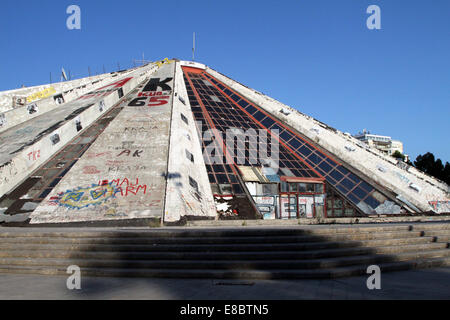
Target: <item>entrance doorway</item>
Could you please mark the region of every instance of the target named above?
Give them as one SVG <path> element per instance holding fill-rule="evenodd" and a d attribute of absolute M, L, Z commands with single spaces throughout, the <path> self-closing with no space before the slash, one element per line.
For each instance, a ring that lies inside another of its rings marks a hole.
<path fill-rule="evenodd" d="M 281 177 L 279 204 L 279 219 L 292 219 L 309 218 L 324 217 L 325 213 L 325 185 L 323 180 L 319 179 L 300 178 L 292 177 Z"/>

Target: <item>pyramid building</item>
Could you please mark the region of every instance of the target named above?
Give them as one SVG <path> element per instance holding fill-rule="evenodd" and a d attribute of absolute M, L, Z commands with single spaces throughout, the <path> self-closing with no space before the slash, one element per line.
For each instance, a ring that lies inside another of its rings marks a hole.
<path fill-rule="evenodd" d="M 0 223 L 36 225 L 90 223 L 117 225 L 146 225 L 150 221 L 178 224 L 190 219 L 276 219 L 366 217 L 385 215 L 445 214 L 450 212 L 450 190 L 448 185 L 370 147 L 355 139 L 261 93 L 249 88 L 202 64 L 195 62 L 166 59 L 137 68 L 77 80 L 9 91 L 0 92 Z"/>

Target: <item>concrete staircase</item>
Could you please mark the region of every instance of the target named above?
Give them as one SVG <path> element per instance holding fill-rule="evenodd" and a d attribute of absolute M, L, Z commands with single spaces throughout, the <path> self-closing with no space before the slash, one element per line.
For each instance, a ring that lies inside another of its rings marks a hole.
<path fill-rule="evenodd" d="M 367 267 L 373 264 L 380 265 L 382 272 L 450 265 L 450 223 L 420 223 L 416 224 L 388 225 L 273 227 L 256 228 L 244 227 L 238 228 L 152 229 L 34 229 L 0 228 L 0 273 L 32 273 L 54 275 L 66 275 L 67 266 L 77 265 L 81 268 L 83 276 L 134 277 L 199 278 L 232 279 L 276 279 L 333 278 L 366 274 Z"/>

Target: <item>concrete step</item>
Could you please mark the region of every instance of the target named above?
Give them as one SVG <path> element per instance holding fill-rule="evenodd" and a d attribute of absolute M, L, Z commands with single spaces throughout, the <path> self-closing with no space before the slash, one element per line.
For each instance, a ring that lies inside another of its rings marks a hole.
<path fill-rule="evenodd" d="M 332 226 L 273 228 L 209 228 L 138 229 L 54 229 L 12 229 L 0 228 L 0 272 L 56 274 L 66 274 L 66 267 L 73 264 L 81 266 L 84 275 L 133 276 L 187 278 L 210 278 L 231 279 L 236 278 L 263 279 L 339 277 L 366 273 L 367 266 L 374 264 L 382 266 L 382 270 L 405 270 L 410 268 L 449 265 L 450 251 L 447 239 L 450 235 L 450 224 L 429 224 L 366 226 Z"/>
<path fill-rule="evenodd" d="M 445 242 L 449 244 L 450 244 L 450 236 L 434 236 L 434 241 L 439 242 Z"/>
<path fill-rule="evenodd" d="M 232 260 L 236 260 L 251 259 L 249 260 L 282 259 L 292 260 L 299 259 L 308 259 L 328 257 L 367 254 L 373 253 L 373 249 L 367 248 L 351 247 L 353 248 L 326 249 L 307 251 L 276 251 L 272 252 L 256 251 L 232 252 L 149 252 L 124 251 L 123 252 L 87 251 L 47 250 L 35 249 L 37 250 L 0 250 L 0 257 L 58 258 L 79 258 L 96 259 L 143 260 L 170 260 L 174 259 L 181 260 Z"/>
<path fill-rule="evenodd" d="M 450 230 L 426 230 L 424 233 L 425 235 L 436 236 L 450 236 Z"/>
<path fill-rule="evenodd" d="M 171 269 L 140 269 L 86 268 L 82 268 L 82 276 L 128 277 L 147 277 L 178 278 L 230 279 L 305 279 L 336 278 L 354 276 L 366 274 L 367 269 L 367 265 L 358 265 L 338 268 L 322 269 L 294 270 L 290 269 L 286 270 L 211 270 L 207 269 L 203 270 Z M 441 267 L 450 265 L 450 257 L 442 258 L 382 263 L 379 266 L 382 272 L 407 270 L 421 268 Z M 67 271 L 66 267 L 46 266 L 22 266 L 0 265 L 0 273 L 13 273 L 32 274 L 55 275 L 62 275 L 67 276 Z"/>
<path fill-rule="evenodd" d="M 115 244 L 135 244 L 139 243 L 158 244 L 206 244 L 263 243 L 280 243 L 329 241 L 360 240 L 402 238 L 411 238 L 425 236 L 425 231 L 371 232 L 349 233 L 344 232 L 325 234 L 316 234 L 312 232 L 305 234 L 294 234 L 292 229 L 290 233 L 273 235 L 269 233 L 248 234 L 242 233 L 231 235 L 230 234 L 224 235 L 211 234 L 194 237 L 191 233 L 187 236 L 183 237 L 176 233 L 171 234 L 163 233 L 152 233 L 152 232 L 140 234 L 132 233 L 117 233 L 77 234 L 72 237 L 68 237 L 67 234 L 54 234 L 40 233 L 18 235 L 7 237 L 5 233 L 0 233 L 1 237 L 1 243 L 98 243 L 110 243 L 108 240 Z"/>
<path fill-rule="evenodd" d="M 433 242 L 433 238 L 425 237 L 420 238 L 390 239 L 363 242 L 363 241 L 319 242 L 295 243 L 267 244 L 186 244 L 105 244 L 40 244 L 30 243 L 8 244 L 4 243 L 0 244 L 0 251 L 6 252 L 15 251 L 40 250 L 57 251 L 87 251 L 91 252 L 95 251 L 108 252 L 249 252 L 254 252 L 261 251 L 265 252 L 288 251 L 307 251 L 324 249 L 345 248 L 364 246 L 366 247 L 401 244 L 422 244 L 426 246 Z"/>
<path fill-rule="evenodd" d="M 444 223 L 427 223 L 413 224 L 411 225 L 413 230 L 426 230 L 424 231 L 431 230 L 445 230 L 450 231 L 450 221 L 448 221 Z"/>
<path fill-rule="evenodd" d="M 163 245 L 167 244 L 178 245 L 189 245 L 241 244 L 273 244 L 296 243 L 305 243 L 343 241 L 357 241 L 362 245 L 371 245 L 395 243 L 397 244 L 420 243 L 432 242 L 435 237 L 429 236 L 420 237 L 421 234 L 413 234 L 418 237 L 413 237 L 407 236 L 402 238 L 398 238 L 404 234 L 400 234 L 393 238 L 380 233 L 378 239 L 362 240 L 350 240 L 344 235 L 324 237 L 312 236 L 287 236 L 265 237 L 234 237 L 180 238 L 85 238 L 39 237 L 25 237 L 3 238 L 1 244 L 5 245 L 26 244 L 44 244 L 42 245 L 63 244 L 108 245 Z"/>
<path fill-rule="evenodd" d="M 188 252 L 170 252 L 162 251 L 158 252 L 116 251 L 98 251 L 88 250 L 84 251 L 76 250 L 64 250 L 35 248 L 34 250 L 24 250 L 10 249 L 0 250 L 0 257 L 6 258 L 10 257 L 39 258 L 69 258 L 76 259 L 80 258 L 93 259 L 145 260 L 168 260 L 172 259 L 199 260 L 268 260 L 266 259 L 281 260 L 312 259 L 373 254 L 394 254 L 398 253 L 430 250 L 447 249 L 447 243 L 427 243 L 401 246 L 363 247 L 355 246 L 347 248 L 333 248 L 302 251 L 230 251 L 226 252 L 216 251 Z"/>
<path fill-rule="evenodd" d="M 303 251 L 333 248 L 354 247 L 359 244 L 352 242 L 311 242 L 309 243 L 256 244 L 134 244 L 130 245 L 116 244 L 45 244 L 23 243 L 11 245 L 9 244 L 0 244 L 0 251 L 22 250 L 77 251 L 83 251 L 122 252 L 213 252 L 236 252 L 259 251 L 267 252 L 286 251 Z"/>
<path fill-rule="evenodd" d="M 400 225 L 396 226 L 361 226 L 339 227 L 322 227 L 318 228 L 306 227 L 270 228 L 254 228 L 250 227 L 226 228 L 204 228 L 182 229 L 158 229 L 102 230 L 84 231 L 86 230 L 74 231 L 74 229 L 58 231 L 42 231 L 38 229 L 18 230 L 9 230 L 6 228 L 0 232 L 0 238 L 27 237 L 52 237 L 75 238 L 108 238 L 112 237 L 121 238 L 131 237 L 140 238 L 159 238 L 164 237 L 168 238 L 185 237 L 234 237 L 245 236 L 249 237 L 258 236 L 289 236 L 339 234 L 349 234 L 365 232 L 370 233 L 411 231 L 413 227 L 406 225 Z"/>
<path fill-rule="evenodd" d="M 0 258 L 0 265 L 22 266 L 50 266 L 67 267 L 71 265 L 76 265 L 82 268 L 121 268 L 170 269 L 242 269 L 261 270 L 284 269 L 302 269 L 331 268 L 354 265 L 366 265 L 390 262 L 445 257 L 450 257 L 450 250 L 435 250 L 424 252 L 405 253 L 394 255 L 369 255 L 345 257 L 322 259 L 298 260 L 261 260 L 257 261 L 245 260 L 228 261 L 226 260 L 204 261 L 188 260 L 122 260 L 76 259 L 46 259 L 24 258 Z"/>

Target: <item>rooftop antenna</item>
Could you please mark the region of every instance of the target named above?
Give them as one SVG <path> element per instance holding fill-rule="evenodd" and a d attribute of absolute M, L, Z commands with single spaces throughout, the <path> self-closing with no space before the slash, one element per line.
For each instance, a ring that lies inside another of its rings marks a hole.
<path fill-rule="evenodd" d="M 134 60 L 135 63 L 138 63 L 143 65 L 149 63 L 151 63 L 151 61 L 145 60 L 145 57 L 143 52 L 142 54 L 142 60 Z"/>
<path fill-rule="evenodd" d="M 63 67 L 61 71 L 62 72 L 61 75 L 61 81 L 63 80 L 67 81 L 68 79 L 65 71 Z"/>
<path fill-rule="evenodd" d="M 193 41 L 192 56 L 192 61 L 195 61 L 195 50 L 196 40 L 195 31 L 193 34 Z"/>

